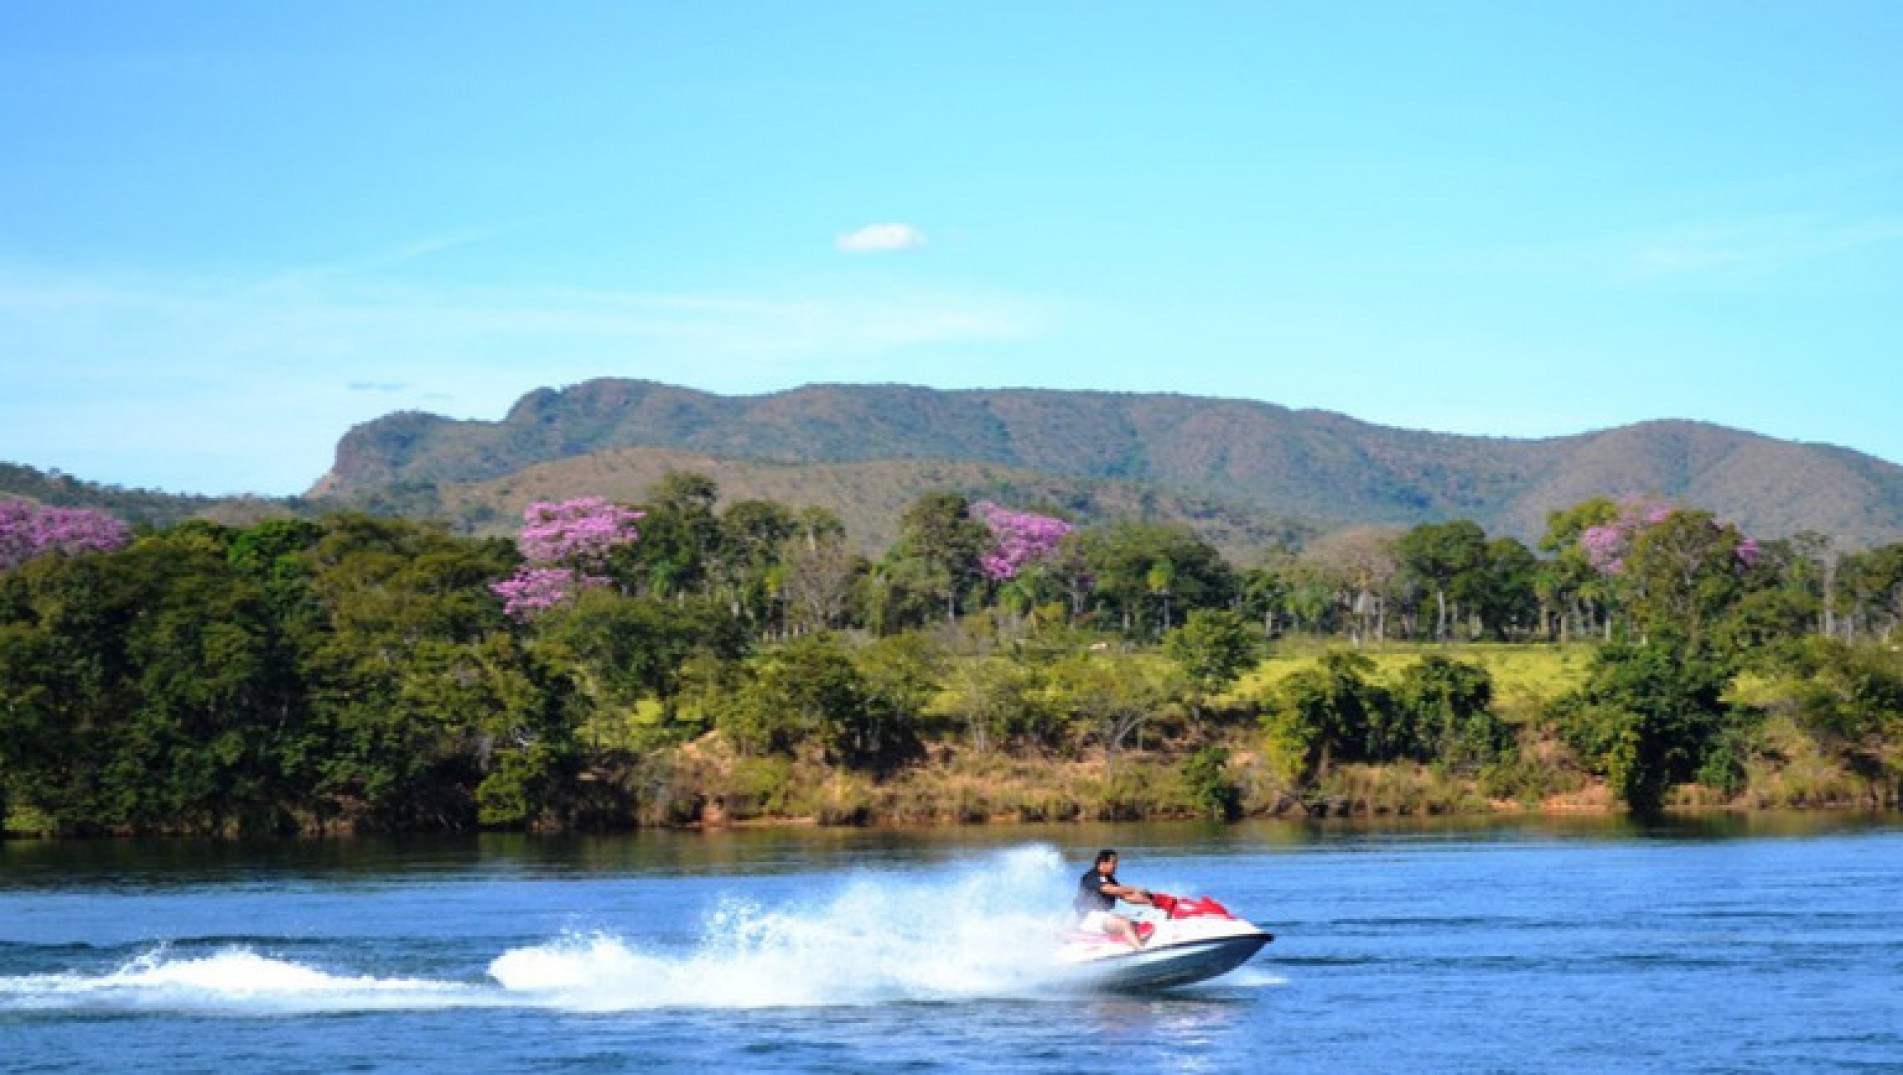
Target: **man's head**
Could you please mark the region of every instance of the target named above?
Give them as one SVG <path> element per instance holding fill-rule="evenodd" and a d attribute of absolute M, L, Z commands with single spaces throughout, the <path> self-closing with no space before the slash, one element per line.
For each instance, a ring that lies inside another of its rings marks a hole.
<path fill-rule="evenodd" d="M 1095 864 L 1097 871 L 1102 874 L 1114 873 L 1118 860 L 1118 855 L 1116 851 L 1109 849 L 1104 849 L 1097 854 Z"/>

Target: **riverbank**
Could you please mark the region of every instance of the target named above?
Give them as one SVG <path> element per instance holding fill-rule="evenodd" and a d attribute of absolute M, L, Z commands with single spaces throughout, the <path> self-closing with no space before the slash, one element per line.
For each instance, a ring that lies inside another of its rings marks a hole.
<path fill-rule="evenodd" d="M 788 825 L 859 825 L 873 827 L 910 827 L 1057 822 L 1114 822 L 1160 820 L 1268 820 L 1610 815 L 1629 812 L 1601 779 L 1581 777 L 1575 785 L 1534 798 L 1503 795 L 1480 780 L 1452 777 L 1423 766 L 1346 766 L 1310 787 L 1288 788 L 1259 770 L 1257 759 L 1245 757 L 1229 771 L 1241 792 L 1232 812 L 1212 811 L 1184 777 L 1181 764 L 1161 759 L 1124 759 L 1113 776 L 1101 762 L 1044 765 L 1002 758 L 918 772 L 882 784 L 841 776 L 805 784 L 795 776 L 781 793 L 791 808 L 764 806 L 756 799 L 715 788 L 693 795 L 700 809 L 667 822 L 673 827 L 712 829 Z M 1729 797 L 1694 784 L 1674 787 L 1665 804 L 1667 810 L 1754 812 L 1896 809 L 1899 801 L 1844 773 L 1828 776 L 1767 773 L 1764 781 Z"/>
<path fill-rule="evenodd" d="M 1361 819 L 1553 817 L 1624 814 L 1628 811 L 1603 780 L 1574 768 L 1562 757 L 1536 755 L 1483 773 L 1461 775 L 1419 764 L 1346 764 L 1302 785 L 1283 780 L 1264 757 L 1240 742 L 1193 751 L 1151 750 L 1085 758 L 1036 758 L 938 748 L 926 759 L 881 776 L 831 767 L 815 754 L 796 757 L 742 755 L 713 736 L 653 753 L 624 767 L 582 774 L 596 801 L 588 812 L 526 825 L 389 829 L 347 820 L 284 816 L 267 825 L 235 823 L 221 830 L 56 833 L 30 810 L 6 817 L 5 837 L 22 839 L 67 835 L 247 836 L 326 837 L 381 833 L 463 831 L 606 832 L 638 829 L 696 831 L 814 827 L 915 828 L 1052 823 Z M 1903 806 L 1883 785 L 1811 757 L 1793 764 L 1753 766 L 1741 790 L 1729 795 L 1695 784 L 1676 785 L 1664 803 L 1668 810 L 1750 813 L 1880 810 Z"/>

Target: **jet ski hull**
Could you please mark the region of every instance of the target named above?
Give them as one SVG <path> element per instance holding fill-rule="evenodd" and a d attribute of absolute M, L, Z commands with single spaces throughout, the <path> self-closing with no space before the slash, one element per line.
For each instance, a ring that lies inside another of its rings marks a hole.
<path fill-rule="evenodd" d="M 1095 991 L 1125 992 L 1159 990 L 1192 984 L 1220 976 L 1242 965 L 1273 939 L 1269 933 L 1258 931 L 1242 934 L 1153 946 L 1076 962 L 1067 967 L 1067 977 L 1079 987 Z"/>

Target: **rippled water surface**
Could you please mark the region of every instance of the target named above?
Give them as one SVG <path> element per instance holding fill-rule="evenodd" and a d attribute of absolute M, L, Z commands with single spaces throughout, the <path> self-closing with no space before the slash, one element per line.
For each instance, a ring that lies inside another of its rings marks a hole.
<path fill-rule="evenodd" d="M 1646 829 L 1611 820 L 1399 827 L 1269 824 L 965 829 L 923 832 L 800 831 L 543 840 L 522 838 L 222 845 L 108 842 L 0 844 L 0 1071 L 522 1071 L 1736 1071 L 1899 1070 L 1903 1065 L 1903 820 L 1884 817 L 1721 818 Z M 1244 969 L 1202 986 L 1154 996 L 1077 996 L 1051 982 L 1048 944 L 1092 851 L 1107 844 L 1123 851 L 1123 879 L 1166 891 L 1214 895 L 1279 938 Z"/>

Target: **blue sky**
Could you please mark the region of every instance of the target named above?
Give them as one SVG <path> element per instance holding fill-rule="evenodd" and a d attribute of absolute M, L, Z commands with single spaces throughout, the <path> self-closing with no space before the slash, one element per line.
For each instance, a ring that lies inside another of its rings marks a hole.
<path fill-rule="evenodd" d="M 523 392 L 605 376 L 642 377 L 732 394 L 835 381 L 1160 391 L 1254 399 L 1414 428 L 1517 437 L 1563 435 L 1655 417 L 1691 418 L 1903 458 L 1903 4 L 1887 2 L 1101 3 L 79 3 L 0 5 L 0 458 L 107 482 L 199 492 L 297 493 L 319 477 L 348 426 L 400 408 L 494 420 Z"/>

